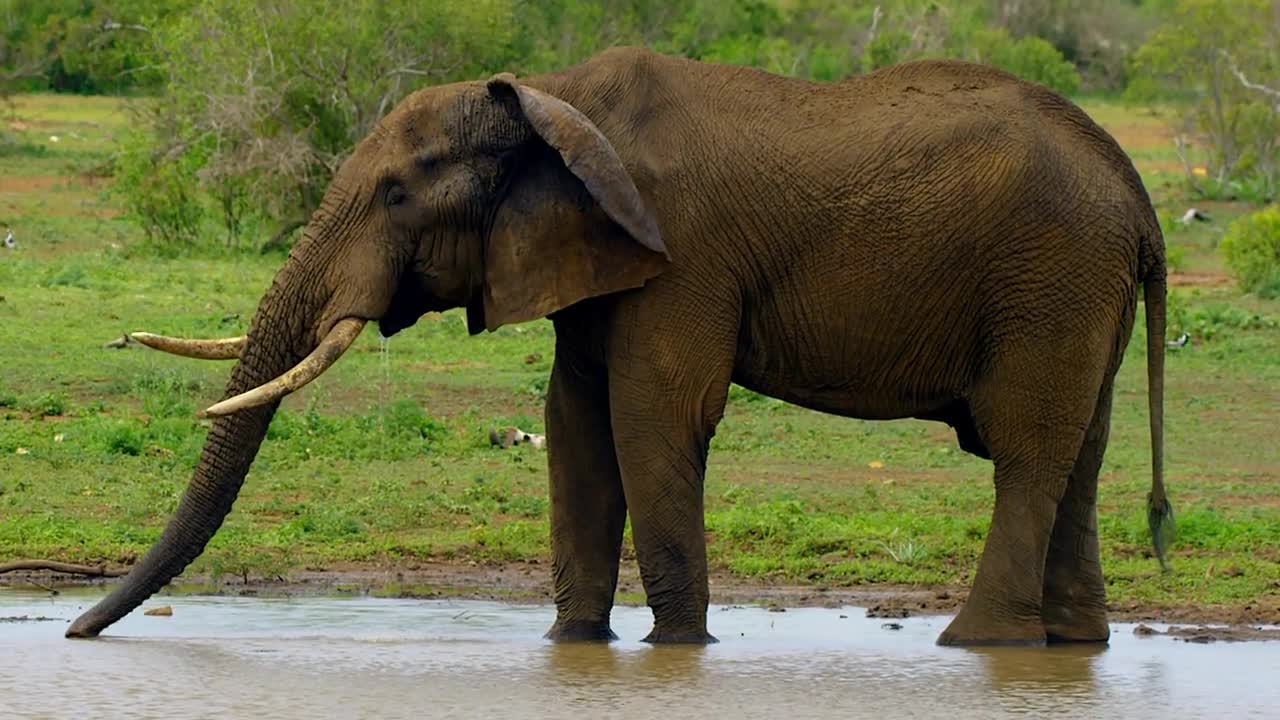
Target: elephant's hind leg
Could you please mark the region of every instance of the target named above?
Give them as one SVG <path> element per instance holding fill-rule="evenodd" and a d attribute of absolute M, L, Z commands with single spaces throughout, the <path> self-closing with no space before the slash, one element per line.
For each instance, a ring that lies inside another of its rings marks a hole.
<path fill-rule="evenodd" d="M 1056 515 L 1094 409 L 1103 372 L 1081 366 L 1077 357 L 1065 362 L 1045 361 L 1053 356 L 1042 348 L 1029 348 L 1018 357 L 1003 357 L 979 386 L 972 401 L 976 421 L 994 461 L 996 497 L 992 523 L 968 601 L 937 641 L 943 645 L 1042 645 L 1047 641 L 1041 614 L 1045 564 Z"/>
<path fill-rule="evenodd" d="M 1105 585 L 1100 562 L 1096 515 L 1097 480 L 1108 438 L 1112 400 L 1112 377 L 1108 377 L 1097 403 L 1094 415 L 1068 481 L 1064 496 L 1058 507 L 1046 563 L 1042 615 L 1048 642 L 1106 642 L 1109 638 L 1109 627 L 1107 623 Z"/>
<path fill-rule="evenodd" d="M 545 636 L 555 641 L 616 640 L 609 620 L 616 588 L 626 508 L 609 420 L 607 382 L 603 368 L 593 369 L 580 360 L 568 343 L 558 342 L 546 403 L 550 485 L 551 541 L 554 591 L 557 619 Z"/>

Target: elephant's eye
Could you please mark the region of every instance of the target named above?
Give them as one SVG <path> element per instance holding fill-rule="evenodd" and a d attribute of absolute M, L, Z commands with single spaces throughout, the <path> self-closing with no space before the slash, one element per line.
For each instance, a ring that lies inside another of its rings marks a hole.
<path fill-rule="evenodd" d="M 397 206 L 403 204 L 407 197 L 405 190 L 400 185 L 394 185 L 387 189 L 385 200 L 386 206 L 391 207 Z"/>

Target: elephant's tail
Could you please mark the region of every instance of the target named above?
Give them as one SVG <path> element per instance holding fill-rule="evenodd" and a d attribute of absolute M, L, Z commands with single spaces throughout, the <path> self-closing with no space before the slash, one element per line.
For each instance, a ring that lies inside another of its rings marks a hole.
<path fill-rule="evenodd" d="M 1163 430 L 1165 336 L 1167 283 L 1163 247 L 1146 247 L 1148 262 L 1144 263 L 1143 291 L 1147 337 L 1147 372 L 1152 459 L 1152 483 L 1147 502 L 1147 517 L 1155 554 L 1163 570 L 1168 570 L 1166 552 L 1174 537 L 1176 529 L 1172 506 L 1168 498 L 1163 478 L 1164 435 Z M 1159 240 L 1159 230 L 1152 240 Z"/>

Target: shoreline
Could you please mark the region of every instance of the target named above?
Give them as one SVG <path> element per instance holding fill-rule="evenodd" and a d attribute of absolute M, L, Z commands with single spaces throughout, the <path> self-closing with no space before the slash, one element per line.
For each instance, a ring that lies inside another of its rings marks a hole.
<path fill-rule="evenodd" d="M 552 604 L 550 566 L 542 563 L 415 562 L 404 566 L 350 565 L 303 569 L 271 578 L 213 578 L 207 574 L 182 575 L 152 598 L 191 596 L 294 597 L 381 597 L 385 598 L 486 600 L 522 604 Z M 774 611 L 805 607 L 864 608 L 868 617 L 889 618 L 947 615 L 957 610 L 968 596 L 969 588 L 955 585 L 912 585 L 878 584 L 843 587 L 748 580 L 717 572 L 710 579 L 712 605 L 758 605 Z M 1107 619 L 1114 622 L 1167 624 L 1175 627 L 1164 633 L 1146 628 L 1144 634 L 1167 634 L 1190 641 L 1262 639 L 1280 640 L 1280 594 L 1245 603 L 1208 605 L 1129 602 L 1110 603 Z M 56 592 L 111 587 L 121 578 L 85 577 L 43 570 L 14 572 L 0 575 L 0 588 L 26 588 Z M 620 573 L 615 605 L 644 606 L 644 596 L 637 569 L 623 566 Z"/>

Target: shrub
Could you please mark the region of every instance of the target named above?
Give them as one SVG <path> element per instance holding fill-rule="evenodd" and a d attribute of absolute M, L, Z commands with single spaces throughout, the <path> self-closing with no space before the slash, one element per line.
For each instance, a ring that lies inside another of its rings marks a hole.
<path fill-rule="evenodd" d="M 1265 297 L 1280 297 L 1280 209 L 1273 205 L 1261 211 L 1239 218 L 1230 225 L 1220 244 L 1220 250 L 1226 263 L 1241 289 Z"/>
<path fill-rule="evenodd" d="M 207 159 L 207 154 L 190 145 L 167 150 L 157 143 L 158 129 L 145 129 L 151 122 L 146 118 L 139 118 L 144 128 L 136 128 L 122 139 L 115 163 L 113 191 L 122 199 L 128 213 L 143 230 L 150 244 L 173 252 L 197 242 L 206 210 L 200 201 L 197 171 Z"/>
<path fill-rule="evenodd" d="M 1068 95 L 1075 93 L 1080 86 L 1080 77 L 1074 65 L 1065 59 L 1061 53 L 1047 41 L 1039 37 L 1029 36 L 1015 40 L 1002 29 L 979 30 L 974 39 L 975 59 L 1002 69 L 1029 81 L 1041 84 L 1061 94 Z"/>
<path fill-rule="evenodd" d="M 417 402 L 405 398 L 392 402 L 386 409 L 384 421 L 386 434 L 396 437 L 410 438 L 416 440 L 425 440 L 429 444 L 441 441 L 447 434 L 447 428 L 439 421 L 426 415 Z"/>
<path fill-rule="evenodd" d="M 186 11 L 157 20 L 149 34 L 166 80 L 159 97 L 140 115 L 117 160 L 120 193 L 153 244 L 184 250 L 191 243 L 219 236 L 225 246 L 236 248 L 247 230 L 303 222 L 317 205 L 333 174 L 352 149 L 399 100 L 421 85 L 478 77 L 503 62 L 514 27 L 514 0 L 440 0 L 430 3 L 403 1 L 347 5 L 296 0 L 202 0 Z"/>
<path fill-rule="evenodd" d="M 134 456 L 140 455 L 143 449 L 144 441 L 142 429 L 133 422 L 122 421 L 115 424 L 106 431 L 102 439 L 104 449 L 109 453 Z"/>
<path fill-rule="evenodd" d="M 29 402 L 26 407 L 27 411 L 40 416 L 59 416 L 64 415 L 67 411 L 67 401 L 65 397 L 59 394 L 50 392 L 42 395 Z"/>

